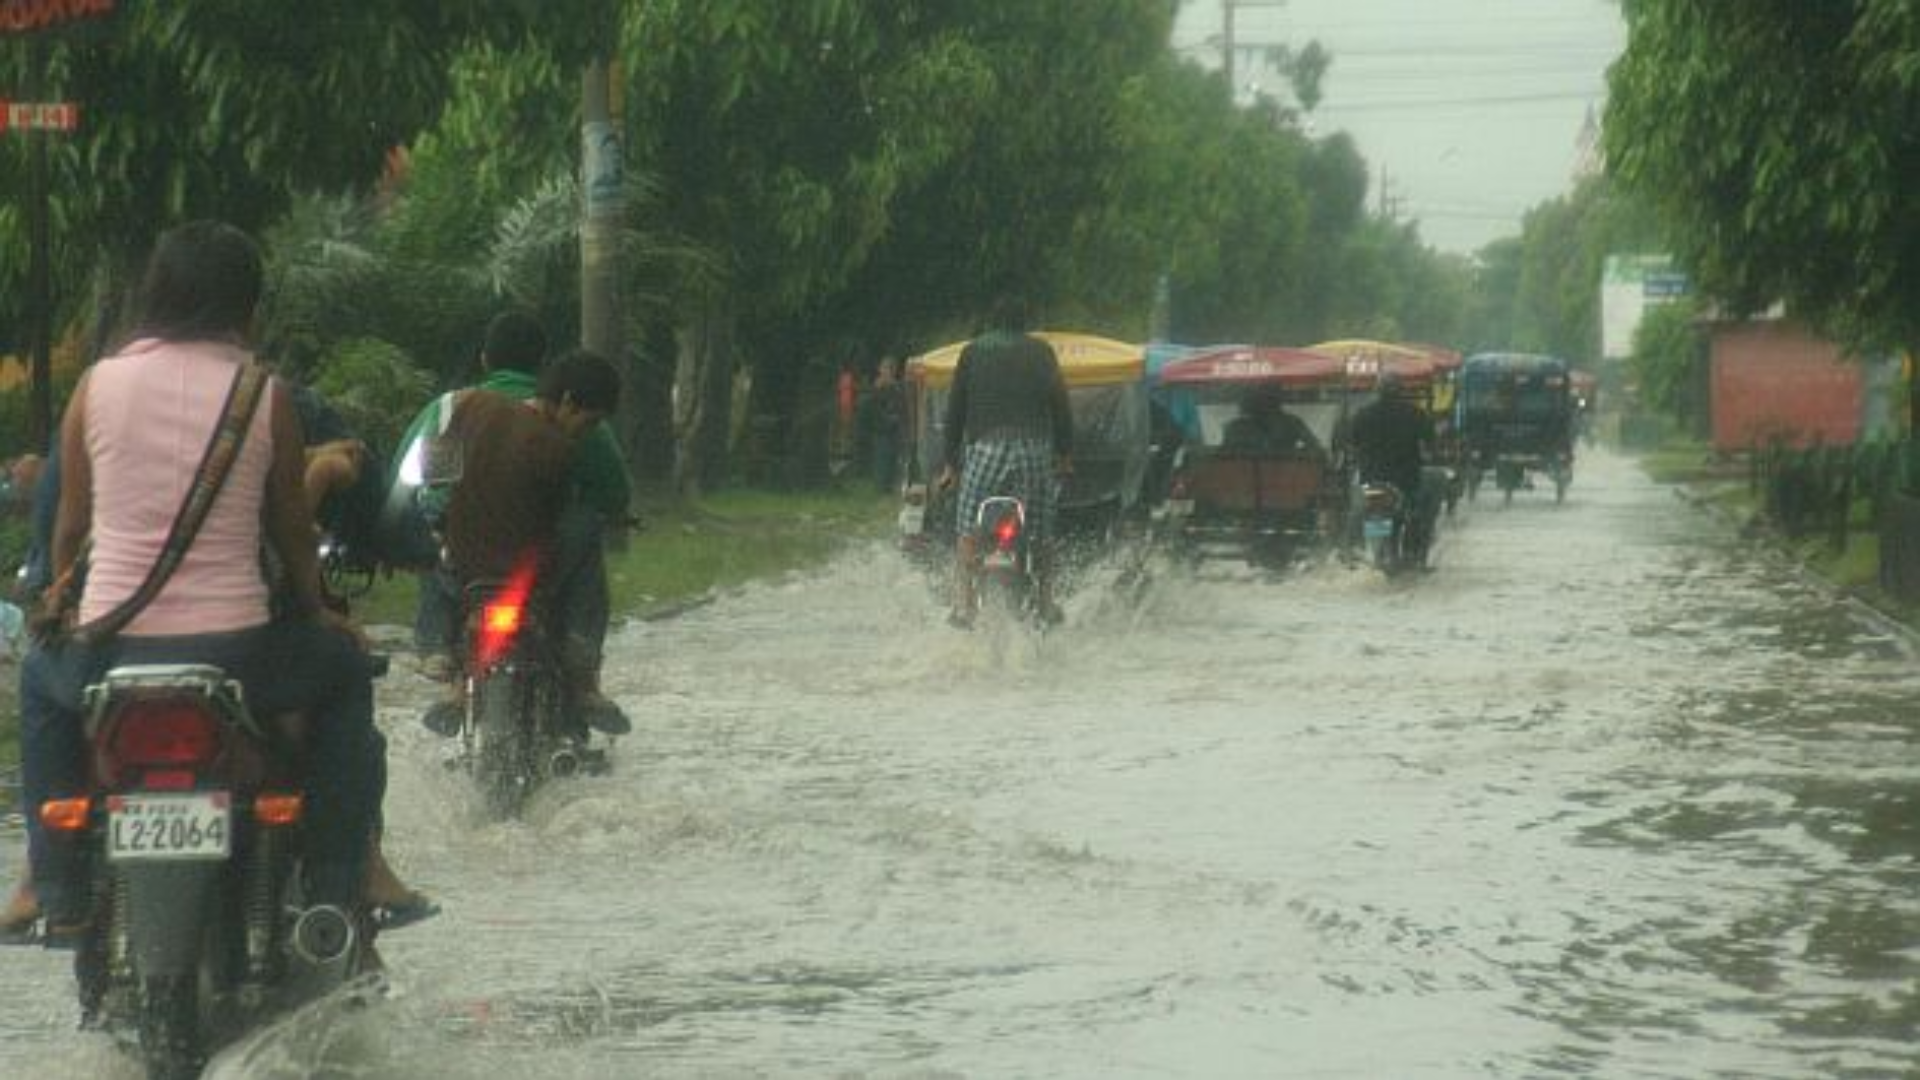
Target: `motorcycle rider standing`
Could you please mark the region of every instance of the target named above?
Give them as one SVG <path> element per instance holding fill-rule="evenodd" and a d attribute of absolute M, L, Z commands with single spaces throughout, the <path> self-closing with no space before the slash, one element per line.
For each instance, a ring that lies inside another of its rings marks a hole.
<path fill-rule="evenodd" d="M 82 691 L 116 664 L 201 663 L 216 665 L 241 682 L 249 707 L 259 714 L 300 713 L 307 718 L 303 781 L 307 799 L 307 896 L 314 902 L 352 909 L 360 903 L 366 855 L 385 784 L 384 744 L 373 722 L 372 672 L 357 629 L 324 606 L 303 482 L 304 442 L 288 386 L 273 378 L 250 420 L 228 478 L 173 574 L 119 634 L 105 641 L 63 640 L 32 651 L 21 668 L 23 798 L 29 808 L 85 789 Z M 133 340 L 89 369 L 73 393 L 60 432 L 63 469 L 51 559 L 56 583 L 73 570 L 90 540 L 77 620 L 84 626 L 132 596 L 163 549 L 241 367 L 258 363 L 248 345 L 263 284 L 262 256 L 252 240 L 233 226 L 202 220 L 164 233 L 147 267 Z M 42 857 L 33 872 L 50 933 L 73 927 L 85 919 L 85 897 L 74 894 L 64 870 Z M 263 541 L 277 558 L 287 580 L 286 615 L 274 620 L 260 556 Z"/>
<path fill-rule="evenodd" d="M 1064 617 L 1053 598 L 1054 572 L 1053 529 L 1060 476 L 1070 474 L 1074 432 L 1070 403 L 1057 355 L 1048 343 L 1023 331 L 1027 313 L 1018 302 L 1003 302 L 989 322 L 989 329 L 966 345 L 959 356 L 945 412 L 943 468 L 936 484 L 943 489 L 960 482 L 956 510 L 955 606 L 948 620 L 959 627 L 971 627 L 977 604 L 975 519 L 984 500 L 996 494 L 1014 494 L 1024 501 L 1041 617 L 1052 624 Z"/>

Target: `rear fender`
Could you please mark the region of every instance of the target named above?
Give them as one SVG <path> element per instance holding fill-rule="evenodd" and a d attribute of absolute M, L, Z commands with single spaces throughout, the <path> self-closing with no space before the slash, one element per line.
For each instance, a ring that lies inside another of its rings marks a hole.
<path fill-rule="evenodd" d="M 209 861 L 152 864 L 116 869 L 125 881 L 127 893 L 128 944 L 134 969 L 142 979 L 182 977 L 197 971 L 204 935 L 212 931 L 210 916 L 217 910 L 217 888 L 226 869 L 226 862 Z"/>

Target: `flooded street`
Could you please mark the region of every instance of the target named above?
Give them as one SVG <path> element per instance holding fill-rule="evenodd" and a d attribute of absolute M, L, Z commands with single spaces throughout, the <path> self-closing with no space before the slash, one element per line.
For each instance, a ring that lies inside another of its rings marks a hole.
<path fill-rule="evenodd" d="M 297 1031 L 218 1075 L 309 1076 L 323 1058 L 360 1077 L 846 1076 L 1868 1077 L 1920 1069 L 1920 667 L 1909 645 L 1752 550 L 1620 459 L 1592 451 L 1563 507 L 1547 491 L 1463 505 L 1442 535 L 1435 574 L 1406 583 L 1332 565 L 1280 583 L 1220 570 L 1197 582 L 1162 575 L 1137 605 L 1098 589 L 1071 598 L 1068 627 L 1039 645 L 947 630 L 921 579 L 884 548 L 615 637 L 608 687 L 635 716 L 636 733 L 615 747 L 615 775 L 549 789 L 525 824 L 475 827 L 464 780 L 438 765 L 443 748 L 411 719 L 432 689 L 401 663 L 380 691 L 393 754 L 389 849 L 409 877 L 447 905 L 442 917 L 382 940 L 397 992 L 389 1003 Z M 76 1034 L 65 956 L 15 948 L 0 953 L 0 1076 L 137 1076 L 93 1037 Z M 15 874 L 23 845 L 7 835 L 0 870 Z"/>

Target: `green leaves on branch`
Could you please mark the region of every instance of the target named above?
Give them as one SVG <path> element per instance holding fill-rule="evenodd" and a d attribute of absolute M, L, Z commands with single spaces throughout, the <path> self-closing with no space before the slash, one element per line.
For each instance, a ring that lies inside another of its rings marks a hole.
<path fill-rule="evenodd" d="M 1629 48 L 1611 71 L 1606 150 L 1614 174 L 1658 207 L 1680 258 L 1704 290 L 1738 311 L 1756 311 L 1782 299 L 1796 313 L 1866 346 L 1920 341 L 1920 307 L 1911 302 L 1920 281 L 1920 190 L 1911 183 L 1920 159 L 1914 132 L 1920 116 L 1920 16 L 1906 0 L 1835 0 L 1828 2 L 1695 3 L 1690 0 L 1628 0 Z"/>

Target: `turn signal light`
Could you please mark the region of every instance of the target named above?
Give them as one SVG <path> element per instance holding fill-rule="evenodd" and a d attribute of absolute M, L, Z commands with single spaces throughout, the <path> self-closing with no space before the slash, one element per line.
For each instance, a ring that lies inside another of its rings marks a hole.
<path fill-rule="evenodd" d="M 88 797 L 49 800 L 42 803 L 40 809 L 40 819 L 43 826 L 50 831 L 66 833 L 80 832 L 86 828 L 90 817 L 91 802 Z"/>
<path fill-rule="evenodd" d="M 304 808 L 304 796 L 298 793 L 263 793 L 255 797 L 252 814 L 260 825 L 268 827 L 283 827 L 295 824 L 302 819 Z"/>

